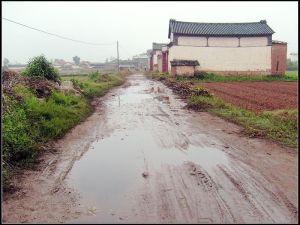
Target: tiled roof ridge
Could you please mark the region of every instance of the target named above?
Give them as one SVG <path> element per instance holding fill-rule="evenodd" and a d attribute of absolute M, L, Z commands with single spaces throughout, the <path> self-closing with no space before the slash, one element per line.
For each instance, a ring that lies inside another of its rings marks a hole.
<path fill-rule="evenodd" d="M 211 23 L 207 22 L 190 22 L 184 21 L 170 20 L 172 22 L 186 23 L 195 24 L 253 24 L 258 23 L 258 24 L 262 23 L 261 21 L 257 22 L 240 22 L 238 23 L 234 22 L 236 23 L 227 22 L 221 23 L 223 22 L 218 22 L 214 23 L 210 22 Z"/>

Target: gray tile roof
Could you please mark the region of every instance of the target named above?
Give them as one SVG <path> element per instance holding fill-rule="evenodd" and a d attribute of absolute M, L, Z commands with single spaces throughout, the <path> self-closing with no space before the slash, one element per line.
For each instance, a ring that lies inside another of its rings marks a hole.
<path fill-rule="evenodd" d="M 198 61 L 199 60 L 179 60 L 175 59 L 172 61 L 170 61 L 171 65 L 174 66 L 196 66 L 200 65 Z"/>
<path fill-rule="evenodd" d="M 161 50 L 162 48 L 163 47 L 168 45 L 165 43 L 153 43 L 152 47 L 153 45 L 152 50 Z"/>
<path fill-rule="evenodd" d="M 204 36 L 254 36 L 267 35 L 271 35 L 275 33 L 267 24 L 265 20 L 259 22 L 243 23 L 203 23 L 185 22 L 173 20 L 170 20 L 169 25 L 169 32 L 168 37 L 170 38 L 171 33 L 191 35 L 199 36 L 203 35 Z"/>

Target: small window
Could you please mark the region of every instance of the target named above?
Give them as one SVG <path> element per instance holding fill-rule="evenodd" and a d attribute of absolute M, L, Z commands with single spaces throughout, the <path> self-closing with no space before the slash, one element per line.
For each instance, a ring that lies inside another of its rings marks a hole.
<path fill-rule="evenodd" d="M 276 70 L 277 73 L 278 71 L 279 65 L 279 61 L 277 61 Z"/>

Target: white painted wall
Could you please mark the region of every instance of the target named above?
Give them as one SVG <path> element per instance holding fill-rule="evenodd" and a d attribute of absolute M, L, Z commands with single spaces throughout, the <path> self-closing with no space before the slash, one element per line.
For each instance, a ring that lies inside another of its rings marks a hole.
<path fill-rule="evenodd" d="M 170 42 L 173 42 L 174 40 L 174 38 L 173 31 L 170 36 Z"/>
<path fill-rule="evenodd" d="M 189 46 L 206 46 L 207 44 L 207 38 L 205 37 L 193 37 L 183 36 L 179 36 L 178 39 L 178 45 Z"/>
<path fill-rule="evenodd" d="M 175 59 L 190 60 L 198 60 L 200 64 L 199 69 L 209 71 L 267 71 L 271 70 L 271 46 L 257 47 L 204 47 L 182 46 L 174 46 L 169 48 L 168 67 L 171 72 L 171 68 L 170 61 Z"/>
<path fill-rule="evenodd" d="M 220 47 L 236 47 L 239 45 L 239 41 L 237 37 L 209 37 L 208 40 L 208 44 L 209 46 Z M 199 37 L 183 36 L 179 36 L 178 39 L 178 45 L 185 46 L 207 46 L 207 38 L 205 37 Z M 266 46 L 268 45 L 268 41 L 267 37 L 241 37 L 240 40 L 240 46 L 245 46 L 243 47 L 250 46 Z M 173 33 L 170 35 L 173 36 Z"/>
<path fill-rule="evenodd" d="M 268 45 L 268 41 L 267 37 L 241 37 L 240 40 L 240 46 L 266 46 Z"/>
<path fill-rule="evenodd" d="M 159 50 L 155 51 L 155 54 L 153 54 L 153 64 L 157 64 L 158 62 L 158 55 L 161 55 L 162 54 L 161 51 L 157 51 Z"/>
<path fill-rule="evenodd" d="M 168 48 L 169 47 L 165 46 L 163 47 L 162 48 L 162 52 L 164 52 L 168 50 Z"/>
<path fill-rule="evenodd" d="M 237 37 L 209 37 L 208 40 L 208 46 L 212 47 L 238 47 L 238 42 L 239 42 Z"/>

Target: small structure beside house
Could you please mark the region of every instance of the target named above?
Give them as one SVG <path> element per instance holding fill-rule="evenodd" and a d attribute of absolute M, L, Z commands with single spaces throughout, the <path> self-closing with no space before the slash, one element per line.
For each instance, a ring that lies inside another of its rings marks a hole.
<path fill-rule="evenodd" d="M 194 76 L 195 72 L 196 65 L 197 66 L 199 66 L 199 62 L 196 60 L 172 60 L 174 61 L 170 61 L 171 65 L 171 76 L 179 75 L 180 76 Z"/>
<path fill-rule="evenodd" d="M 271 69 L 271 73 L 274 75 L 281 75 L 285 74 L 286 69 L 287 51 L 287 43 L 285 42 L 272 40 L 272 50 L 271 63 L 272 61 Z"/>
<path fill-rule="evenodd" d="M 170 41 L 165 51 L 167 54 L 167 70 L 172 72 L 172 64 L 175 60 L 197 60 L 200 65 L 195 68 L 195 70 L 209 72 L 224 75 L 266 75 L 275 74 L 277 75 L 285 73 L 286 53 L 287 43 L 272 42 L 272 36 L 275 32 L 268 26 L 266 21 L 242 23 L 206 23 L 184 22 L 171 19 L 169 22 L 169 30 L 168 37 Z M 159 64 L 162 53 L 162 46 L 158 46 L 153 44 L 153 63 L 152 70 L 155 70 L 157 63 L 157 68 L 163 70 L 163 66 Z"/>

